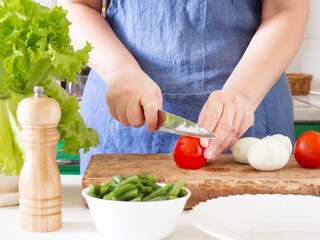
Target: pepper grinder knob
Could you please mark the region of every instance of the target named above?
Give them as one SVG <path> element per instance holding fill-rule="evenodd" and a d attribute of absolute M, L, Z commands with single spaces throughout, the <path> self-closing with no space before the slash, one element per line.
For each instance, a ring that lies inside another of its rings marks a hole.
<path fill-rule="evenodd" d="M 43 96 L 44 88 L 41 86 L 35 86 L 34 89 L 33 88 L 35 95 L 34 93 L 34 97 L 45 97 Z"/>
<path fill-rule="evenodd" d="M 20 226 L 22 230 L 29 232 L 50 232 L 61 228 L 61 184 L 60 173 L 55 160 L 57 145 L 60 138 L 57 128 L 61 115 L 61 111 L 59 103 L 55 100 L 51 98 L 43 96 L 44 91 L 43 87 L 34 87 L 35 96 L 24 99 L 20 102 L 17 109 L 17 117 L 23 129 L 20 134 L 20 138 L 25 150 L 25 157 L 24 164 L 21 171 L 19 183 L 20 201 Z"/>

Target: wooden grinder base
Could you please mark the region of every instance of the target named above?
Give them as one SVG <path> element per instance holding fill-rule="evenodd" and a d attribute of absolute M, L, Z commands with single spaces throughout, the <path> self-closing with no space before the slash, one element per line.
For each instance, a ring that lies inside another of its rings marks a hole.
<path fill-rule="evenodd" d="M 53 215 L 44 217 L 42 216 L 31 216 L 33 217 L 27 216 L 20 216 L 20 226 L 23 231 L 30 232 L 49 232 L 59 230 L 61 227 L 61 221 L 62 217 L 61 212 L 60 213 Z"/>

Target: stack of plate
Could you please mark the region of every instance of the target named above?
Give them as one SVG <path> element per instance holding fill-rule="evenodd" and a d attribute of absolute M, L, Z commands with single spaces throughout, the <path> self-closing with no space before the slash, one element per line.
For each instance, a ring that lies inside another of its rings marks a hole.
<path fill-rule="evenodd" d="M 250 240 L 269 239 L 275 240 L 279 239 L 283 240 L 288 239 L 292 240 L 309 239 L 320 239 L 320 198 L 313 196 L 291 195 L 281 195 L 277 194 L 271 195 L 260 195 L 241 195 L 225 197 L 220 197 L 216 199 L 212 199 L 197 205 L 189 213 L 190 219 L 196 227 L 210 235 L 219 239 L 243 239 Z"/>
<path fill-rule="evenodd" d="M 0 174 L 0 207 L 18 205 L 19 203 L 19 194 L 18 189 L 19 177 L 17 176 L 7 176 L 4 174 Z"/>

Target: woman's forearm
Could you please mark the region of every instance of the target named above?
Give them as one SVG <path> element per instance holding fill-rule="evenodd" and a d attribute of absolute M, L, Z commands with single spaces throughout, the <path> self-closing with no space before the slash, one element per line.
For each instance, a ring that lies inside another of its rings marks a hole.
<path fill-rule="evenodd" d="M 131 65 L 139 67 L 138 63 L 116 36 L 108 23 L 100 13 L 101 11 L 101 1 L 97 1 L 93 7 L 85 3 L 88 1 L 80 0 L 63 0 L 58 2 L 58 4 L 62 5 L 64 9 L 68 10 L 67 18 L 72 22 L 69 33 L 71 37 L 73 46 L 76 50 L 83 47 L 87 41 L 91 44 L 93 48 L 89 56 L 90 56 L 88 65 L 94 69 L 105 81 L 108 81 L 108 76 L 112 75 L 112 73 L 125 66 Z"/>
<path fill-rule="evenodd" d="M 112 117 L 122 123 L 123 126 L 141 127 L 146 123 L 147 129 L 151 132 L 156 129 L 158 120 L 158 109 L 162 109 L 162 95 L 159 86 L 146 74 L 141 69 L 138 63 L 132 55 L 115 35 L 107 21 L 101 15 L 101 1 L 95 0 L 61 0 L 61 3 L 65 9 L 69 10 L 68 19 L 73 23 L 70 27 L 70 33 L 75 49 L 83 47 L 87 41 L 91 43 L 93 48 L 90 54 L 89 64 L 99 75 L 103 79 L 108 83 L 108 89 L 105 96 L 109 111 Z"/>
<path fill-rule="evenodd" d="M 234 91 L 239 93 L 249 100 L 253 109 L 256 109 L 264 97 L 284 71 L 298 50 L 302 42 L 309 9 L 309 1 L 291 0 L 265 0 L 263 3 L 262 18 L 262 23 L 250 43 L 242 58 L 229 78 L 224 86 L 224 90 Z"/>

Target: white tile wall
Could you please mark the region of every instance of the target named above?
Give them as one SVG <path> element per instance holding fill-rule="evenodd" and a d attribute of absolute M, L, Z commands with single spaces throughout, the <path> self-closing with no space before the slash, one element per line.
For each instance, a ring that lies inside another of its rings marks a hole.
<path fill-rule="evenodd" d="M 304 40 L 297 54 L 286 70 L 287 73 L 309 73 L 314 75 L 313 79 L 311 83 L 311 89 L 320 89 L 320 13 L 320 0 L 310 0 L 310 10 L 309 19 L 306 28 L 305 33 Z"/>
<path fill-rule="evenodd" d="M 56 5 L 57 0 L 34 0 L 34 1 L 39 3 L 44 6 L 51 8 L 54 7 L 55 3 Z"/>
<path fill-rule="evenodd" d="M 310 9 L 308 23 L 306 27 L 305 36 L 305 38 L 320 38 L 320 27 L 319 23 L 320 17 L 319 13 L 320 11 L 320 1 L 318 0 L 310 0 Z"/>

